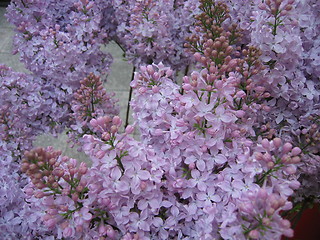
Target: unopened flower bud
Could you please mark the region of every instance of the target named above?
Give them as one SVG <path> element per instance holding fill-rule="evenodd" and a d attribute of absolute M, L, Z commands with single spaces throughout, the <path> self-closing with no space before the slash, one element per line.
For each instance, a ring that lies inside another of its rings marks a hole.
<path fill-rule="evenodd" d="M 109 225 L 107 225 L 107 236 L 112 239 L 114 238 L 116 233 L 113 228 Z"/>
<path fill-rule="evenodd" d="M 160 89 L 158 86 L 152 86 L 152 92 L 154 93 L 158 93 Z"/>
<path fill-rule="evenodd" d="M 102 220 L 101 222 L 98 229 L 99 235 L 102 236 L 100 235 L 105 235 L 107 233 L 107 229 Z"/>
<path fill-rule="evenodd" d="M 301 160 L 302 159 L 298 156 L 294 156 L 293 158 L 292 156 L 290 163 L 291 163 L 295 164 L 300 162 Z"/>
<path fill-rule="evenodd" d="M 128 125 L 125 130 L 126 135 L 127 134 L 129 134 L 133 133 L 134 129 L 135 128 L 131 125 Z"/>
<path fill-rule="evenodd" d="M 44 192 L 40 191 L 36 192 L 34 196 L 37 198 L 43 198 L 45 196 Z"/>
<path fill-rule="evenodd" d="M 74 202 L 78 201 L 79 197 L 78 193 L 73 193 L 71 196 L 71 197 Z"/>
<path fill-rule="evenodd" d="M 117 126 L 119 127 L 121 125 L 122 121 L 120 117 L 118 116 L 114 116 L 112 120 L 112 123 Z"/>
<path fill-rule="evenodd" d="M 292 156 L 296 156 L 300 154 L 301 153 L 301 149 L 298 147 L 294 147 L 291 151 Z"/>
<path fill-rule="evenodd" d="M 268 139 L 263 139 L 261 142 L 262 147 L 268 150 L 270 147 L 270 143 Z"/>
<path fill-rule="evenodd" d="M 292 144 L 290 143 L 285 143 L 283 146 L 282 150 L 282 154 L 283 152 L 284 154 L 290 152 L 292 149 Z"/>
<path fill-rule="evenodd" d="M 147 185 L 148 184 L 144 181 L 141 181 L 140 184 L 140 188 L 142 191 L 146 189 Z"/>
<path fill-rule="evenodd" d="M 84 189 L 83 186 L 79 185 L 76 187 L 76 191 L 79 193 L 81 193 L 83 190 Z"/>
<path fill-rule="evenodd" d="M 189 164 L 188 167 L 190 170 L 196 169 L 195 168 L 195 163 L 193 162 Z"/>
<path fill-rule="evenodd" d="M 110 134 L 108 132 L 104 132 L 102 135 L 102 139 L 106 141 L 110 140 Z"/>
<path fill-rule="evenodd" d="M 112 125 L 110 129 L 110 132 L 113 134 L 117 133 L 118 129 L 118 127 L 114 125 Z"/>
<path fill-rule="evenodd" d="M 285 172 L 290 175 L 294 174 L 295 172 L 296 174 L 296 170 L 297 170 L 295 165 L 290 165 L 286 167 Z"/>
<path fill-rule="evenodd" d="M 193 87 L 189 84 L 183 84 L 182 88 L 186 91 L 188 91 L 192 89 Z"/>
<path fill-rule="evenodd" d="M 281 146 L 282 142 L 283 141 L 279 138 L 275 138 L 274 137 L 273 142 L 274 147 L 279 148 Z"/>
<path fill-rule="evenodd" d="M 251 230 L 248 235 L 250 237 L 248 238 L 254 239 L 258 239 L 260 234 L 259 235 L 259 231 L 256 229 L 252 230 Z"/>

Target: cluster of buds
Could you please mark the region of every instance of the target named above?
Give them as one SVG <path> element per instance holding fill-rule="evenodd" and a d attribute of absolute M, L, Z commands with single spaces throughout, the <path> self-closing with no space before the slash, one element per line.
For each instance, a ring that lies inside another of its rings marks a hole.
<path fill-rule="evenodd" d="M 74 112 L 73 117 L 80 121 L 89 121 L 94 118 L 100 115 L 104 105 L 111 101 L 111 97 L 107 93 L 99 76 L 97 76 L 92 73 L 90 73 L 87 77 L 80 81 L 80 88 L 74 94 L 73 108 Z"/>
<path fill-rule="evenodd" d="M 113 143 L 112 142 L 114 141 L 115 137 L 119 130 L 121 126 L 122 122 L 121 118 L 118 116 L 111 117 L 109 116 L 104 116 L 96 119 L 92 119 L 90 122 L 90 124 L 93 128 L 96 133 L 101 134 L 101 139 L 107 142 Z"/>
<path fill-rule="evenodd" d="M 94 118 L 100 117 L 106 114 L 110 115 L 114 115 L 118 114 L 118 110 L 115 106 L 115 101 L 112 97 L 114 96 L 107 93 L 99 76 L 97 76 L 92 73 L 90 73 L 87 77 L 80 81 L 80 87 L 74 94 L 74 98 L 72 102 L 72 108 L 73 112 L 70 116 L 75 124 L 71 125 L 71 130 L 68 131 L 69 140 L 77 143 L 82 136 L 86 134 L 92 134 L 93 132 L 91 127 L 88 123 Z"/>
<path fill-rule="evenodd" d="M 26 151 L 21 164 L 21 171 L 27 174 L 30 178 L 33 185 L 38 191 L 34 192 L 34 194 L 37 198 L 41 198 L 52 195 L 62 195 L 70 197 L 73 201 L 77 202 L 79 198 L 83 198 L 86 191 L 86 182 L 85 178 L 82 178 L 86 173 L 88 169 L 86 163 L 82 162 L 77 167 L 77 161 L 61 155 L 61 151 L 54 151 L 50 146 L 46 149 L 42 148 L 37 148 L 30 151 Z"/>
<path fill-rule="evenodd" d="M 198 20 L 197 25 L 198 32 L 187 39 L 188 43 L 184 45 L 194 53 L 195 60 L 202 64 L 202 66 L 208 70 L 208 76 L 206 80 L 207 84 L 214 85 L 215 80 L 225 78 L 225 76 L 229 76 L 230 72 L 235 72 L 240 74 L 239 81 L 235 84 L 239 89 L 235 95 L 235 108 L 238 110 L 248 106 L 253 102 L 256 103 L 271 96 L 261 84 L 253 80 L 253 77 L 266 68 L 259 59 L 262 54 L 260 50 L 250 45 L 247 49 L 243 49 L 239 46 L 235 46 L 236 41 L 241 37 L 241 31 L 236 24 L 232 24 L 227 27 L 221 25 L 229 17 L 227 4 L 220 2 L 202 1 L 200 8 L 203 12 L 195 18 Z M 254 108 L 269 110 L 267 106 L 256 104 Z M 200 40 L 199 32 L 205 32 Z"/>
<path fill-rule="evenodd" d="M 275 35 L 277 34 L 277 28 L 282 22 L 282 18 L 288 14 L 288 12 L 292 10 L 293 9 L 293 5 L 295 2 L 295 0 L 289 0 L 285 1 L 281 0 L 267 0 L 262 3 L 259 4 L 259 8 L 266 11 L 271 15 L 274 17 L 274 23 L 271 23 L 273 27 L 272 34 Z"/>
<path fill-rule="evenodd" d="M 235 98 L 235 103 L 237 108 L 242 108 L 244 104 L 248 106 L 254 102 L 255 103 L 261 102 L 263 100 L 270 97 L 270 93 L 266 91 L 266 89 L 262 83 L 255 81 L 253 77 L 266 68 L 259 59 L 262 53 L 260 50 L 253 46 L 249 46 L 248 49 L 243 49 L 241 52 L 242 58 L 237 60 L 237 62 L 235 70 L 240 73 L 242 77 L 240 82 L 238 86 L 239 90 L 236 95 L 240 96 L 240 98 Z M 260 108 L 266 111 L 270 110 L 268 107 L 262 104 Z"/>
<path fill-rule="evenodd" d="M 170 67 L 166 67 L 161 63 L 157 64 L 159 65 L 154 65 L 140 66 L 140 70 L 138 75 L 138 73 L 135 74 L 134 79 L 131 83 L 130 86 L 133 88 L 138 88 L 139 93 L 143 93 L 146 92 L 147 88 L 152 88 L 152 91 L 155 93 L 159 92 L 159 86 L 161 83 L 160 79 L 165 78 L 169 78 L 173 75 L 173 71 Z"/>
<path fill-rule="evenodd" d="M 233 49 L 230 45 L 234 44 L 235 40 L 241 36 L 236 24 L 232 24 L 226 29 L 222 26 L 223 22 L 230 17 L 229 14 L 229 10 L 226 4 L 222 2 L 219 2 L 203 0 L 200 5 L 200 10 L 203 12 L 194 18 L 197 20 L 195 29 L 196 33 L 186 38 L 187 42 L 184 46 L 194 53 L 195 53 L 195 58 L 206 67 L 214 66 L 221 67 L 225 61 L 226 56 L 232 55 Z"/>
<path fill-rule="evenodd" d="M 91 125 L 96 131 L 101 133 L 102 135 L 102 139 L 106 141 L 108 141 L 110 138 L 112 136 L 118 132 L 120 125 L 121 127 L 122 122 L 121 118 L 119 116 L 115 116 L 112 118 L 109 116 L 104 116 L 96 119 L 92 119 L 90 122 Z"/>
<path fill-rule="evenodd" d="M 267 170 L 265 171 L 257 178 L 256 183 L 262 185 L 269 176 L 275 176 L 278 171 L 282 170 L 284 174 L 288 175 L 292 175 L 296 173 L 297 168 L 296 164 L 301 161 L 300 153 L 301 155 L 301 149 L 298 147 L 293 147 L 291 143 L 287 142 L 284 144 L 280 138 L 275 138 L 270 141 L 267 139 L 263 139 L 258 147 L 258 151 L 254 153 L 254 158 L 260 162 L 261 164 L 265 166 Z"/>
<path fill-rule="evenodd" d="M 276 129 L 271 127 L 271 123 L 269 121 L 268 123 L 261 125 L 260 129 L 258 131 L 257 129 L 258 135 L 264 136 L 263 137 L 268 139 L 271 140 L 274 138 L 275 138 L 276 134 L 277 134 L 277 130 Z"/>
<path fill-rule="evenodd" d="M 88 168 L 86 163 L 82 162 L 78 165 L 76 160 L 65 156 L 61 156 L 61 151 L 54 151 L 52 147 L 45 148 L 38 148 L 26 151 L 21 165 L 21 170 L 29 176 L 31 180 L 30 184 L 26 186 L 25 191 L 29 198 L 34 197 L 40 199 L 39 203 L 44 205 L 45 214 L 42 216 L 42 220 L 47 228 L 53 229 L 59 224 L 63 232 L 63 237 L 70 237 L 76 233 L 82 234 L 84 228 L 90 223 L 92 216 L 88 207 L 84 206 L 83 202 L 87 197 L 88 191 L 86 175 Z M 74 221 L 71 225 L 70 219 Z M 77 227 L 72 228 L 72 224 Z"/>
<path fill-rule="evenodd" d="M 311 123 L 310 122 L 310 127 L 306 127 L 301 129 L 296 130 L 296 133 L 298 137 L 298 141 L 303 151 L 303 153 L 310 154 L 308 153 L 315 154 L 319 154 L 320 144 L 320 117 L 317 115 L 310 115 L 308 119 Z"/>
<path fill-rule="evenodd" d="M 94 5 L 94 1 L 82 0 L 79 1 L 75 3 L 74 2 L 74 7 L 76 7 L 78 11 L 83 11 L 86 15 L 86 12 L 90 10 L 93 6 Z"/>
<path fill-rule="evenodd" d="M 203 49 L 202 46 L 206 39 L 214 39 L 222 35 L 223 32 L 225 31 L 222 25 L 224 21 L 230 18 L 229 10 L 226 4 L 222 2 L 218 2 L 207 0 L 201 0 L 199 8 L 202 12 L 194 18 L 197 20 L 195 29 L 196 33 L 186 39 L 190 43 L 185 46 L 190 47 L 196 52 Z M 203 33 L 202 37 L 199 33 Z"/>
<path fill-rule="evenodd" d="M 248 222 L 241 225 L 246 236 L 250 239 L 261 239 L 262 235 L 266 239 L 268 239 L 268 230 L 270 229 L 273 231 L 278 231 L 280 235 L 282 234 L 287 237 L 293 237 L 293 232 L 290 221 L 284 219 L 279 216 L 280 211 L 288 208 L 288 203 L 285 198 L 282 197 L 278 194 L 272 193 L 268 193 L 266 189 L 262 188 L 257 192 L 248 192 L 245 197 L 243 201 L 239 202 L 239 209 L 243 215 L 243 219 Z"/>

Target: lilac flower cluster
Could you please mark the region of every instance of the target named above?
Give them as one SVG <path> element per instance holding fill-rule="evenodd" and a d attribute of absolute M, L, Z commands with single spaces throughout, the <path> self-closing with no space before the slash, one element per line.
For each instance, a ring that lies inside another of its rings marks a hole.
<path fill-rule="evenodd" d="M 315 66 L 319 59 L 319 38 L 317 34 L 320 22 L 316 19 L 319 14 L 319 3 L 315 1 L 296 1 L 292 0 L 284 1 L 272 0 L 268 1 L 251 1 L 250 8 L 246 5 L 237 1 L 233 1 L 233 15 L 241 20 L 248 19 L 252 21 L 240 21 L 248 23 L 242 26 L 248 34 L 247 41 L 261 49 L 263 54 L 261 58 L 267 68 L 256 78 L 265 81 L 264 87 L 271 93 L 267 104 L 273 106 L 271 112 L 263 116 L 264 125 L 268 132 L 288 140 L 303 149 L 303 160 L 299 168 L 302 186 L 295 199 L 303 199 L 306 195 L 318 201 L 320 195 L 318 189 L 319 181 L 319 151 L 316 150 L 318 145 L 316 136 L 309 138 L 307 133 L 311 130 L 311 135 L 316 134 L 319 130 L 318 120 L 319 116 L 319 102 L 320 98 L 319 85 L 319 79 L 320 75 Z M 308 143 L 304 140 L 308 138 Z"/>
<path fill-rule="evenodd" d="M 126 57 L 129 60 L 136 66 L 143 64 L 149 64 L 153 62 L 157 63 L 162 62 L 176 70 L 180 70 L 190 63 L 190 56 L 184 51 L 183 46 L 185 39 L 194 20 L 193 17 L 197 10 L 197 1 L 175 1 L 171 0 L 157 1 L 152 0 L 134 1 L 130 0 L 125 2 L 121 1 L 114 1 L 123 3 L 115 4 L 115 13 L 118 18 L 118 23 L 116 39 L 125 51 Z"/>
<path fill-rule="evenodd" d="M 104 30 L 100 28 L 100 21 L 99 14 L 102 10 L 92 2 L 80 1 L 76 3 L 72 1 L 55 3 L 55 1 L 12 1 L 7 10 L 7 17 L 16 27 L 17 34 L 14 39 L 14 53 L 20 53 L 20 59 L 31 72 L 30 74 L 15 73 L 11 69 L 0 65 L 1 77 L 1 102 L 0 113 L 1 145 L 0 149 L 1 157 L 1 190 L 0 225 L 2 230 L 1 238 L 10 239 L 32 238 L 38 236 L 46 237 L 47 233 L 46 229 L 39 220 L 40 210 L 36 204 L 32 207 L 24 201 L 25 195 L 21 190 L 29 181 L 19 170 L 19 164 L 24 151 L 31 149 L 34 138 L 38 135 L 45 133 L 58 133 L 78 120 L 71 118 L 74 114 L 71 105 L 74 93 L 80 86 L 80 81 L 91 72 L 101 74 L 106 72 L 111 61 L 111 56 L 102 52 L 99 47 L 107 40 L 107 35 Z M 101 100 L 107 102 L 100 104 L 103 108 L 107 107 L 106 113 L 117 113 L 113 100 L 100 87 L 97 91 L 102 93 Z M 25 221 L 26 216 L 30 216 L 30 221 Z"/>
<path fill-rule="evenodd" d="M 26 68 L 32 72 L 35 76 L 41 80 L 40 84 L 44 95 L 51 100 L 52 115 L 57 123 L 66 125 L 70 108 L 70 103 L 72 99 L 72 94 L 81 86 L 79 82 L 91 73 L 100 75 L 107 72 L 112 59 L 111 54 L 104 54 L 100 48 L 108 39 L 108 35 L 100 26 L 102 15 L 102 9 L 92 1 L 69 1 L 61 2 L 51 1 L 12 1 L 7 10 L 7 17 L 11 23 L 15 25 L 16 34 L 14 40 L 14 52 L 20 54 L 20 59 L 24 63 Z M 61 128 L 56 130 L 61 131 Z"/>
<path fill-rule="evenodd" d="M 72 102 L 72 112 L 71 116 L 74 122 L 70 126 L 70 130 L 68 131 L 68 135 L 70 139 L 73 143 L 77 143 L 81 139 L 83 135 L 93 133 L 89 123 L 92 119 L 106 115 L 113 116 L 119 113 L 119 111 L 115 104 L 116 102 L 113 98 L 112 100 L 113 95 L 107 93 L 103 86 L 102 82 L 98 76 L 96 76 L 91 72 L 88 77 L 80 81 L 80 87 L 74 94 L 74 98 Z"/>
<path fill-rule="evenodd" d="M 0 67 L 1 84 L 0 117 L 1 139 L 0 152 L 5 157 L 1 160 L 0 189 L 0 227 L 3 238 L 84 239 L 279 239 L 294 235 L 290 221 L 286 217 L 303 201 L 319 201 L 320 142 L 319 95 L 319 72 L 316 66 L 319 60 L 318 17 L 317 1 L 274 0 L 226 1 L 199 0 L 159 1 L 148 0 L 136 1 L 67 1 L 60 3 L 31 1 L 13 1 L 9 8 L 8 15 L 17 27 L 16 47 L 27 67 L 35 75 L 18 74 L 3 66 Z M 135 97 L 131 102 L 135 124 L 140 130 L 140 141 L 131 137 L 135 127 L 130 125 L 120 132 L 122 121 L 111 97 L 103 88 L 99 76 L 108 69 L 109 57 L 100 51 L 100 45 L 114 39 L 124 50 L 128 59 L 138 67 L 131 84 Z M 50 148 L 30 149 L 35 135 L 49 131 L 51 122 L 71 127 L 70 137 L 87 155 L 92 162 L 91 168 Z M 175 71 L 195 61 L 194 70 L 182 78 L 181 85 L 175 81 Z M 24 221 L 29 213 L 30 221 Z"/>
<path fill-rule="evenodd" d="M 36 223 L 37 213 L 31 213 L 29 207 L 24 200 L 25 196 L 21 188 L 28 184 L 28 179 L 19 172 L 21 157 L 26 149 L 30 149 L 35 136 L 45 131 L 48 126 L 44 125 L 50 120 L 50 116 L 46 115 L 46 105 L 44 99 L 40 96 L 38 80 L 27 74 L 13 72 L 10 68 L 0 64 L 0 93 L 1 97 L 0 102 L 0 154 L 1 158 L 0 165 L 0 220 L 1 238 L 6 239 L 17 239 L 22 238 L 22 233 L 25 232 L 25 236 L 30 237 L 39 233 L 44 236 L 47 231 Z M 31 228 L 33 224 L 35 231 L 33 235 Z M 27 215 L 30 221 L 24 221 Z"/>

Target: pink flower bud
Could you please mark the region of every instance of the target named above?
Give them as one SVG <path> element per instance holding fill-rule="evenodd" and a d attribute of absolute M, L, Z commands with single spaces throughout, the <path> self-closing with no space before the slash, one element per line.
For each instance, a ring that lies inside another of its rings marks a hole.
<path fill-rule="evenodd" d="M 260 161 L 263 160 L 264 160 L 264 155 L 260 152 L 255 152 L 254 155 L 256 159 Z"/>
<path fill-rule="evenodd" d="M 50 229 L 54 228 L 56 225 L 57 224 L 57 220 L 55 218 L 51 218 L 46 220 L 44 219 L 43 218 L 44 223 L 46 226 L 47 227 Z"/>
<path fill-rule="evenodd" d="M 107 225 L 107 236 L 112 239 L 114 239 L 114 238 L 116 234 L 116 233 L 113 228 L 109 225 Z"/>
<path fill-rule="evenodd" d="M 152 65 L 148 65 L 147 68 L 147 72 L 151 75 L 153 75 L 155 71 L 154 70 L 153 66 Z"/>
<path fill-rule="evenodd" d="M 79 197 L 78 193 L 73 193 L 71 196 L 71 197 L 74 202 L 78 201 Z"/>
<path fill-rule="evenodd" d="M 261 188 L 258 193 L 258 198 L 262 199 L 266 199 L 268 195 L 267 190 L 263 188 Z"/>
<path fill-rule="evenodd" d="M 263 225 L 265 226 L 269 226 L 271 222 L 270 218 L 264 217 L 262 220 Z"/>
<path fill-rule="evenodd" d="M 195 168 L 195 163 L 193 162 L 189 164 L 188 167 L 190 170 L 196 169 Z"/>
<path fill-rule="evenodd" d="M 198 52 L 197 51 L 194 55 L 194 56 L 196 60 L 196 61 L 200 61 L 201 59 L 201 54 Z"/>
<path fill-rule="evenodd" d="M 131 125 L 128 125 L 125 130 L 126 135 L 127 134 L 129 134 L 133 133 L 134 129 L 135 128 Z"/>
<path fill-rule="evenodd" d="M 78 170 L 74 168 L 70 168 L 72 169 L 69 169 L 70 176 L 74 176 L 77 171 Z"/>
<path fill-rule="evenodd" d="M 291 229 L 287 229 L 283 231 L 283 235 L 289 238 L 292 238 L 294 235 L 294 231 Z"/>
<path fill-rule="evenodd" d="M 283 154 L 290 152 L 292 149 L 292 144 L 290 143 L 285 143 L 282 148 L 282 153 L 285 153 Z"/>
<path fill-rule="evenodd" d="M 73 233 L 73 229 L 70 227 L 66 227 L 63 231 L 63 236 L 66 238 L 72 237 Z"/>
<path fill-rule="evenodd" d="M 146 189 L 147 185 L 148 184 L 144 181 L 141 181 L 140 184 L 140 188 L 142 191 Z"/>
<path fill-rule="evenodd" d="M 271 161 L 272 162 L 268 162 L 267 165 L 268 168 L 271 169 L 274 167 L 274 163 Z"/>
<path fill-rule="evenodd" d="M 266 8 L 265 4 L 261 3 L 259 3 L 258 8 L 261 10 L 266 10 Z"/>
<path fill-rule="evenodd" d="M 101 222 L 98 229 L 99 235 L 102 236 L 106 234 L 107 233 L 107 229 L 102 220 Z"/>
<path fill-rule="evenodd" d="M 166 72 L 166 77 L 171 77 L 173 73 L 173 70 L 172 69 L 168 69 Z"/>
<path fill-rule="evenodd" d="M 279 148 L 282 144 L 282 140 L 279 138 L 274 138 L 272 142 L 273 142 L 274 147 Z"/>
<path fill-rule="evenodd" d="M 192 89 L 193 87 L 189 84 L 183 84 L 182 88 L 186 91 L 188 91 Z"/>
<path fill-rule="evenodd" d="M 259 235 L 259 231 L 256 229 L 252 230 L 251 230 L 248 235 L 250 237 L 248 238 L 254 239 L 258 239 L 260 234 Z"/>
<path fill-rule="evenodd" d="M 270 141 L 269 143 L 268 139 L 263 139 L 261 142 L 262 147 L 266 149 L 267 150 L 271 149 L 270 148 Z"/>
<path fill-rule="evenodd" d="M 295 165 L 290 165 L 286 167 L 285 172 L 290 175 L 294 174 L 295 172 L 296 174 L 296 170 L 297 170 Z"/>
<path fill-rule="evenodd" d="M 289 187 L 294 190 L 298 189 L 300 186 L 301 185 L 299 181 L 295 180 L 294 180 L 290 182 Z"/>
<path fill-rule="evenodd" d="M 154 93 L 158 93 L 160 89 L 158 86 L 152 86 L 152 92 Z"/>
<path fill-rule="evenodd" d="M 43 198 L 45 196 L 44 192 L 40 191 L 37 192 L 33 195 L 37 198 Z"/>
<path fill-rule="evenodd" d="M 29 187 L 30 188 L 25 189 L 25 191 L 26 195 L 31 196 L 34 194 L 34 190 L 33 189 Z"/>
<path fill-rule="evenodd" d="M 252 214 L 253 212 L 254 207 L 253 206 L 250 202 L 245 202 L 247 203 L 242 203 L 240 206 L 241 211 L 248 214 Z"/>
<path fill-rule="evenodd" d="M 221 80 L 217 80 L 217 82 L 216 80 L 214 84 L 215 88 L 219 89 L 223 87 L 223 81 Z"/>
<path fill-rule="evenodd" d="M 140 87 L 138 91 L 139 91 L 140 94 L 144 94 L 147 90 L 148 89 L 144 87 Z"/>
<path fill-rule="evenodd" d="M 302 159 L 298 156 L 293 156 L 295 157 L 291 158 L 290 164 L 291 163 L 295 164 L 300 162 L 301 160 Z"/>
<path fill-rule="evenodd" d="M 84 187 L 80 185 L 79 184 L 76 188 L 76 190 L 79 194 L 80 193 L 83 191 Z"/>
<path fill-rule="evenodd" d="M 237 92 L 235 96 L 237 98 L 242 98 L 246 96 L 246 93 L 242 90 L 241 90 Z"/>
<path fill-rule="evenodd" d="M 95 119 L 91 119 L 90 121 L 90 125 L 93 127 L 97 127 L 98 125 L 98 121 Z"/>
<path fill-rule="evenodd" d="M 113 134 L 117 133 L 118 129 L 118 127 L 114 125 L 112 125 L 110 129 L 110 132 Z"/>
<path fill-rule="evenodd" d="M 265 153 L 263 156 L 263 160 L 266 162 L 272 162 L 273 161 L 272 157 L 269 153 Z"/>
<path fill-rule="evenodd" d="M 112 123 L 117 126 L 120 126 L 122 122 L 121 118 L 118 116 L 114 116 L 112 120 Z"/>
<path fill-rule="evenodd" d="M 274 214 L 275 210 L 274 208 L 270 207 L 269 206 L 266 210 L 266 212 L 268 216 L 272 216 Z"/>
<path fill-rule="evenodd" d="M 301 153 L 301 149 L 298 147 L 294 147 L 291 152 L 292 154 L 292 156 L 296 156 L 300 154 Z"/>
<path fill-rule="evenodd" d="M 110 134 L 108 132 L 104 132 L 102 135 L 102 139 L 106 141 L 110 140 Z"/>

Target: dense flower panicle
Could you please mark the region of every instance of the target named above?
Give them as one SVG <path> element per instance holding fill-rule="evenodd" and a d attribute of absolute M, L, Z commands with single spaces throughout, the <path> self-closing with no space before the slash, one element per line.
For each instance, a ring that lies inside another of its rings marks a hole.
<path fill-rule="evenodd" d="M 92 1 L 66 1 L 57 3 L 56 1 L 12 1 L 7 10 L 7 16 L 10 22 L 15 25 L 16 34 L 14 40 L 14 52 L 20 54 L 20 59 L 24 63 L 26 68 L 32 72 L 40 81 L 40 85 L 45 96 L 50 99 L 54 119 L 58 124 L 67 125 L 68 123 L 72 93 L 76 91 L 80 85 L 80 80 L 84 78 L 92 72 L 100 75 L 107 71 L 112 59 L 111 55 L 103 53 L 99 47 L 108 40 L 108 35 L 100 26 L 102 15 L 102 10 Z M 62 131 L 57 126 L 55 131 Z"/>
<path fill-rule="evenodd" d="M 301 163 L 299 169 L 302 186 L 300 191 L 313 198 L 319 196 L 319 192 L 309 190 L 318 188 L 319 179 L 315 175 L 319 170 L 318 152 L 313 154 L 309 152 L 304 139 L 304 135 L 301 131 L 305 128 L 304 132 L 308 131 L 314 122 L 310 121 L 306 121 L 309 117 L 317 119 L 319 108 L 319 73 L 313 69 L 313 62 L 319 59 L 317 47 L 316 46 L 318 41 L 315 36 L 315 32 L 319 23 L 317 21 L 307 22 L 320 14 L 314 1 L 266 1 L 263 3 L 256 1 L 261 3 L 252 5 L 252 23 L 247 26 L 247 31 L 250 32 L 251 42 L 262 50 L 262 60 L 267 67 L 264 73 L 259 76 L 265 80 L 265 87 L 271 95 L 266 104 L 273 106 L 271 111 L 264 117 L 264 121 L 269 129 L 275 130 L 273 137 L 278 132 L 278 136 L 287 140 L 304 149 Z M 314 179 L 312 181 L 304 180 L 308 176 Z M 313 173 L 310 176 L 307 169 L 312 169 Z M 313 50 L 313 54 L 309 53 Z"/>
<path fill-rule="evenodd" d="M 13 72 L 10 68 L 0 64 L 0 93 L 1 97 L 0 102 L 0 163 L 0 229 L 2 230 L 0 235 L 2 239 L 30 238 L 38 234 L 45 236 L 47 231 L 36 223 L 38 212 L 30 213 L 30 208 L 24 200 L 25 196 L 22 189 L 28 182 L 27 178 L 20 173 L 19 169 L 19 165 L 23 152 L 32 148 L 32 143 L 35 137 L 47 130 L 51 121 L 46 102 L 40 95 L 38 80 L 27 74 Z M 30 217 L 30 221 L 25 221 L 26 216 Z"/>
<path fill-rule="evenodd" d="M 28 201 L 32 203 L 38 202 L 38 208 L 42 209 L 42 214 L 41 219 L 46 227 L 58 236 L 58 238 L 65 237 L 79 237 L 84 234 L 82 230 L 88 229 L 92 215 L 89 211 L 88 207 L 84 204 L 83 200 L 86 196 L 88 190 L 86 174 L 88 170 L 87 166 L 83 162 L 78 166 L 76 160 L 61 156 L 61 152 L 55 151 L 50 147 L 46 149 L 39 148 L 26 152 L 20 169 L 30 177 L 31 181 L 24 189 L 26 193 Z M 61 225 L 57 232 L 56 225 Z"/>
<path fill-rule="evenodd" d="M 72 109 L 73 113 L 71 115 L 73 122 L 70 127 L 72 128 L 68 132 L 69 137 L 74 143 L 78 141 L 84 135 L 92 132 L 89 123 L 93 118 L 97 118 L 106 115 L 110 116 L 114 116 L 119 113 L 119 111 L 116 106 L 116 101 L 112 98 L 115 94 L 108 94 L 104 88 L 99 76 L 97 76 L 92 73 L 90 73 L 84 80 L 80 81 L 80 87 L 74 94 L 74 99 L 72 102 Z"/>
<path fill-rule="evenodd" d="M 7 10 L 7 16 L 16 27 L 17 32 L 14 42 L 15 53 L 19 52 L 22 60 L 26 66 L 32 73 L 28 74 L 16 73 L 1 64 L 1 107 L 0 111 L 1 145 L 0 149 L 2 170 L 1 175 L 1 201 L 8 203 L 1 205 L 1 225 L 2 233 L 1 238 L 7 239 L 16 238 L 30 238 L 47 234 L 45 228 L 39 224 L 39 216 L 33 213 L 31 221 L 24 221 L 25 216 L 30 215 L 30 207 L 37 213 L 41 213 L 36 203 L 31 207 L 23 201 L 25 197 L 21 189 L 28 181 L 21 173 L 17 165 L 21 160 L 21 153 L 31 148 L 33 139 L 38 135 L 50 132 L 54 133 L 61 132 L 65 127 L 70 125 L 70 118 L 72 93 L 80 86 L 79 81 L 91 72 L 104 73 L 108 68 L 110 56 L 103 54 L 99 47 L 106 40 L 107 36 L 99 27 L 100 21 L 98 14 L 99 8 L 94 8 L 93 4 L 83 0 L 74 5 L 74 0 L 62 3 L 35 1 L 12 1 Z M 113 104 L 113 99 L 108 102 Z"/>
<path fill-rule="evenodd" d="M 67 1 L 63 3 L 51 1 L 12 1 L 7 15 L 17 27 L 16 48 L 32 75 L 14 73 L 8 68 L 0 66 L 1 85 L 0 126 L 1 130 L 0 195 L 0 230 L 3 238 L 84 239 L 275 239 L 293 236 L 293 228 L 288 220 L 301 203 L 319 201 L 319 145 L 320 141 L 319 102 L 319 73 L 316 67 L 319 60 L 318 21 L 319 10 L 317 1 L 274 0 L 226 1 L 199 0 L 157 1 L 107 1 Z M 131 102 L 135 124 L 127 126 L 124 132 L 120 131 L 122 123 L 113 99 L 105 91 L 99 76 L 108 69 L 109 57 L 100 50 L 100 45 L 113 39 L 122 47 L 127 57 L 138 69 L 131 84 L 135 98 Z M 51 129 L 61 130 L 65 126 L 70 126 L 69 136 L 93 162 L 91 167 L 65 156 L 51 147 L 31 149 L 33 136 Z M 175 72 L 194 62 L 194 68 L 177 84 Z M 135 125 L 140 132 L 140 141 L 131 137 Z M 57 123 L 56 129 L 49 126 Z"/>
<path fill-rule="evenodd" d="M 188 29 L 193 21 L 193 15 L 197 5 L 196 1 L 183 1 L 183 4 L 172 0 L 156 1 L 151 1 L 146 0 L 142 1 L 130 1 L 117 5 L 115 11 L 123 18 L 118 21 L 119 23 L 117 30 L 117 42 L 125 49 L 126 58 L 132 62 L 136 66 L 142 64 L 146 64 L 163 62 L 176 70 L 180 70 L 190 63 L 188 54 L 184 51 L 183 46 Z M 127 15 L 123 16 L 124 11 Z"/>

